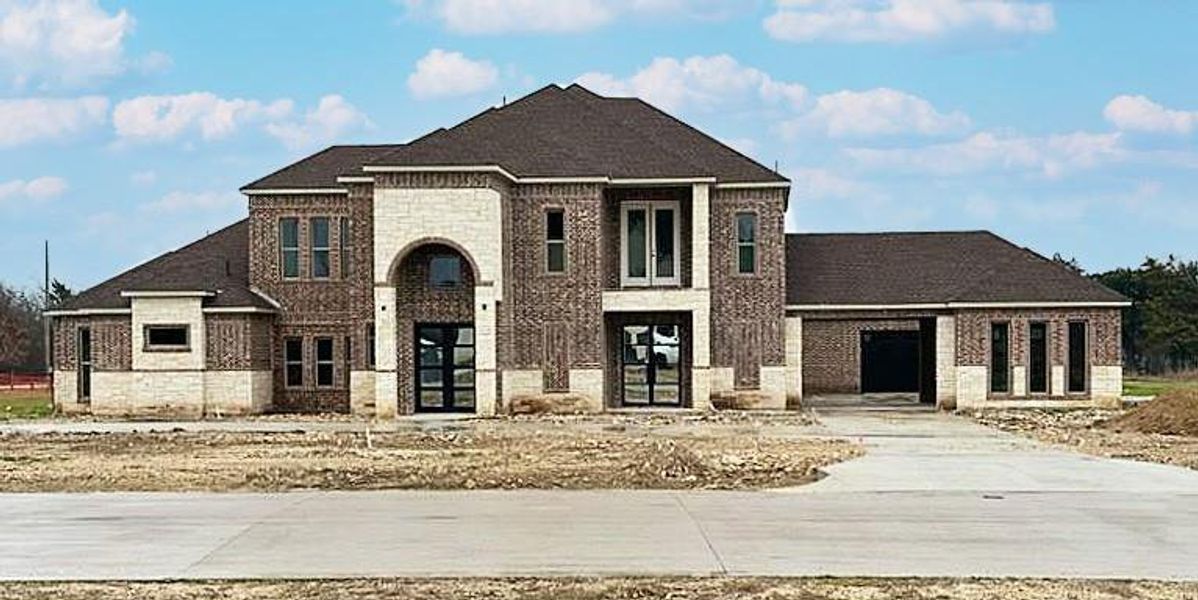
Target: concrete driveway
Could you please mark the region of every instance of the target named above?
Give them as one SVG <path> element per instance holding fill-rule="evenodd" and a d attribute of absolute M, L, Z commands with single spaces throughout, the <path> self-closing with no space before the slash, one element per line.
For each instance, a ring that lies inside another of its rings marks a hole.
<path fill-rule="evenodd" d="M 489 576 L 589 574 L 1094 577 L 1198 580 L 1198 473 L 1176 468 L 1087 457 L 1052 449 L 986 429 L 956 417 L 900 407 L 882 411 L 830 406 L 818 408 L 825 424 L 812 433 L 858 437 L 869 447 L 869 456 L 831 468 L 829 478 L 805 488 L 770 492 L 548 491 L 290 493 L 286 494 L 0 494 L 0 579 L 130 579 L 403 576 Z"/>

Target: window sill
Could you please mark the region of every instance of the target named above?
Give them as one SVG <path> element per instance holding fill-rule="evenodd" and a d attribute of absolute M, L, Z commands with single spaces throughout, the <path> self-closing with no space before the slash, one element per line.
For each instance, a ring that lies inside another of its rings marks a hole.
<path fill-rule="evenodd" d="M 190 346 L 145 346 L 141 351 L 148 353 L 187 353 L 191 352 Z"/>

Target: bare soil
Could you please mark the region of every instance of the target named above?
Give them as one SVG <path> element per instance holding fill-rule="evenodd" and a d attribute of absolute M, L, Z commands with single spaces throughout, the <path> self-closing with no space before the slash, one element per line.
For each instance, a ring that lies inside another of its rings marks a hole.
<path fill-rule="evenodd" d="M 1198 437 L 1149 433 L 1132 430 L 1122 430 L 1119 423 L 1134 411 L 1106 409 L 1013 409 L 1009 410 L 987 410 L 976 412 L 971 415 L 979 423 L 1046 442 L 1066 446 L 1091 455 L 1176 465 L 1198 470 Z"/>
<path fill-rule="evenodd" d="M 15 600 L 79 600 L 97 598 L 124 600 L 184 600 L 201 599 L 256 600 L 295 598 L 322 600 L 349 598 L 400 600 L 502 600 L 515 599 L 560 600 L 647 599 L 738 600 L 944 600 L 1112 600 L 1143 599 L 1177 600 L 1198 598 L 1198 583 L 1139 582 L 1119 581 L 953 579 L 782 579 L 760 578 L 637 578 L 563 579 L 465 579 L 257 582 L 86 583 L 12 584 L 0 590 L 0 595 Z"/>
<path fill-rule="evenodd" d="M 861 447 L 847 441 L 778 435 L 796 430 L 792 427 L 770 427 L 753 420 L 688 425 L 675 417 L 612 417 L 583 419 L 562 417 L 458 423 L 429 429 L 384 433 L 320 431 L 277 433 L 220 432 L 0 434 L 0 492 L 71 491 L 279 491 L 297 489 L 361 490 L 366 489 L 759 489 L 801 485 L 819 479 L 821 467 L 861 455 Z"/>
<path fill-rule="evenodd" d="M 1117 431 L 1183 436 L 1198 437 L 1198 388 L 1171 390 L 1151 401 L 1130 410 L 1105 424 L 1107 428 Z"/>

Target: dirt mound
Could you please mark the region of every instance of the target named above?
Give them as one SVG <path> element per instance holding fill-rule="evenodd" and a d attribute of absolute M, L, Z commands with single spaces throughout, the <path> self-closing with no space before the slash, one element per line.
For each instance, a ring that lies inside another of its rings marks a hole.
<path fill-rule="evenodd" d="M 1169 435 L 1198 436 L 1198 388 L 1170 391 L 1149 402 L 1144 404 L 1105 424 L 1107 428 L 1115 431 L 1128 432 L 1151 433 Z"/>

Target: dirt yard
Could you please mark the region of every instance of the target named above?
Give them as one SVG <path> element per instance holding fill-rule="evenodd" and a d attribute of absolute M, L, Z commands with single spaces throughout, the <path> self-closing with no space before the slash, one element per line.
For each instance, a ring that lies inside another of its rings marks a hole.
<path fill-rule="evenodd" d="M 729 420 L 685 422 L 677 417 L 545 418 L 454 422 L 407 431 L 380 433 L 322 431 L 277 433 L 216 432 L 0 434 L 0 492 L 66 491 L 276 491 L 296 489 L 494 489 L 527 488 L 606 489 L 758 489 L 800 485 L 818 479 L 821 467 L 861 455 L 860 447 L 846 441 L 782 436 L 803 428 L 797 416 L 780 421 L 737 418 Z"/>
<path fill-rule="evenodd" d="M 519 599 L 553 600 L 656 599 L 691 600 L 934 600 L 1124 600 L 1133 599 L 1178 600 L 1198 598 L 1198 583 L 1043 580 L 843 579 L 692 578 L 676 579 L 653 578 L 631 579 L 562 579 L 355 580 L 312 582 L 224 582 L 15 584 L 1 590 L 5 598 L 16 600 L 79 600 L 97 598 L 124 600 L 192 600 L 216 598 L 232 600 L 258 600 L 290 598 L 317 600 L 356 598 L 385 600 L 498 600 Z"/>
<path fill-rule="evenodd" d="M 980 423 L 1047 442 L 1069 446 L 1086 453 L 1102 456 L 1177 465 L 1198 470 L 1198 413 L 1198 390 L 1180 390 L 1163 395 L 1156 400 L 1136 408 L 1120 410 L 1096 409 L 1052 410 L 1044 409 L 1025 409 L 975 412 L 971 416 Z"/>

